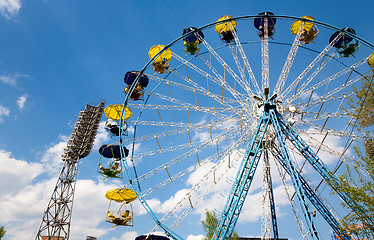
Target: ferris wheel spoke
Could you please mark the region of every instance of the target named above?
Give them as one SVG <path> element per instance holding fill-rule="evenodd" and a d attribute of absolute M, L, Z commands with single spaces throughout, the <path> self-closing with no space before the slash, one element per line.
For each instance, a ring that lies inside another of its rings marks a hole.
<path fill-rule="evenodd" d="M 342 94 L 335 94 L 337 95 L 329 94 L 328 96 L 322 97 L 319 98 L 311 101 L 300 103 L 297 105 L 302 108 L 306 108 L 306 107 L 310 108 L 314 106 L 319 106 L 319 110 L 320 109 L 317 114 L 320 114 L 322 109 L 326 103 L 331 102 L 335 102 L 335 101 L 340 103 L 342 101 L 354 95 L 354 92 L 350 92 L 352 93 Z M 316 118 L 317 119 L 319 115 L 317 115 Z"/>
<path fill-rule="evenodd" d="M 188 142 L 187 140 L 185 144 L 178 145 L 167 148 L 162 148 L 160 144 L 159 150 L 146 152 L 133 156 L 131 159 L 143 158 L 149 156 L 155 155 L 156 154 L 165 153 L 169 152 L 193 147 L 198 145 L 201 144 L 201 141 L 196 141 L 192 138 L 190 133 L 193 128 L 189 125 L 187 125 L 182 132 L 187 132 L 188 134 Z M 228 130 L 233 128 L 225 128 L 222 126 L 226 125 L 231 122 L 229 118 L 224 121 L 216 121 L 202 125 L 197 129 L 205 129 L 210 131 L 215 130 Z M 159 123 L 155 122 L 154 124 L 150 124 L 147 122 L 138 122 L 137 125 L 159 126 Z M 155 139 L 156 137 L 162 134 L 156 133 L 158 134 L 153 134 Z M 169 135 L 163 135 L 166 136 L 171 136 Z M 225 140 L 223 139 L 218 139 L 221 140 Z"/>
<path fill-rule="evenodd" d="M 294 61 L 297 51 L 300 45 L 300 36 L 301 32 L 300 29 L 296 35 L 290 50 L 288 56 L 284 65 L 282 71 L 276 84 L 274 93 L 277 94 L 279 94 L 282 90 L 289 73 L 290 70 Z"/>
<path fill-rule="evenodd" d="M 223 89 L 225 89 L 234 97 L 237 102 L 241 104 L 243 102 L 245 102 L 246 97 L 241 93 L 230 86 L 226 81 L 225 76 L 223 77 L 220 75 L 218 71 L 214 68 L 210 62 L 205 59 L 202 55 L 199 55 L 200 59 L 205 63 L 213 73 L 215 77 L 212 76 L 181 57 L 175 54 L 176 55 L 176 59 L 193 69 L 201 75 L 212 81 L 214 83 L 221 87 L 222 91 L 222 97 L 223 95 Z"/>
<path fill-rule="evenodd" d="M 184 76 L 175 70 L 172 72 L 191 85 L 192 85 L 192 87 L 166 79 L 161 78 L 154 76 L 149 76 L 149 78 L 158 82 L 166 82 L 166 85 L 167 83 L 169 89 L 170 97 L 173 98 L 172 89 L 171 91 L 171 86 L 191 92 L 211 97 L 213 101 L 214 101 L 223 106 L 232 108 L 234 104 L 237 105 L 237 101 L 234 100 L 225 96 L 216 94 L 206 89 L 190 79 L 188 76 Z M 208 82 L 208 77 L 207 80 Z"/>
<path fill-rule="evenodd" d="M 196 111 L 203 112 L 205 113 L 214 115 L 221 118 L 225 118 L 227 116 L 219 112 L 215 111 L 215 108 L 209 108 L 201 107 L 196 104 L 194 105 L 190 103 L 179 100 L 175 98 L 172 98 L 168 96 L 157 93 L 153 93 L 153 96 L 163 100 L 177 104 L 185 109 L 195 109 Z M 213 109 L 213 111 L 210 110 Z"/>
<path fill-rule="evenodd" d="M 233 151 L 241 146 L 245 142 L 245 138 L 242 137 L 229 147 L 228 146 L 224 149 L 223 149 L 221 154 L 219 154 L 219 159 L 211 169 L 191 188 L 189 190 L 180 201 L 177 202 L 174 206 L 160 221 L 163 222 L 168 220 L 173 216 L 178 214 L 179 210 L 183 207 L 189 206 L 182 212 L 179 215 L 173 224 L 171 228 L 174 229 L 211 191 L 213 187 L 215 187 L 222 178 L 231 170 L 232 166 L 236 164 L 240 158 L 236 157 L 230 157 Z M 209 186 L 204 189 L 204 191 L 201 191 L 202 184 L 206 184 L 206 181 L 211 179 Z M 197 197 L 192 200 L 191 197 L 196 195 L 199 194 Z M 215 173 L 219 171 L 219 175 Z M 250 133 L 248 130 L 248 134 Z M 219 170 L 223 169 L 223 171 Z"/>
<path fill-rule="evenodd" d="M 340 39 L 341 35 L 340 33 L 337 38 L 325 47 L 326 48 L 319 53 L 319 54 L 304 70 L 289 86 L 286 90 L 282 93 L 280 98 L 283 99 L 287 97 L 290 93 L 290 92 L 294 90 L 295 94 L 296 93 L 301 80 L 306 76 L 308 75 L 311 70 L 317 63 L 321 61 L 320 67 L 318 67 L 316 71 L 314 72 L 319 73 L 318 68 L 320 68 L 322 65 L 326 56 L 331 59 L 335 53 L 333 53 L 333 55 L 329 55 L 327 56 L 327 52 L 332 48 L 334 43 Z"/>
<path fill-rule="evenodd" d="M 236 31 L 232 31 L 236 45 L 236 46 L 240 53 L 246 69 L 249 75 L 249 81 L 253 84 L 256 94 L 261 95 L 261 91 L 254 74 L 250 65 L 247 57 L 244 51 L 240 41 L 237 35 Z"/>
<path fill-rule="evenodd" d="M 262 63 L 262 83 L 263 91 L 261 92 L 265 92 L 265 88 L 269 88 L 269 49 L 268 40 L 269 36 L 268 27 L 268 18 L 264 18 L 264 27 L 263 25 L 264 31 L 264 35 L 262 39 L 261 40 L 261 51 L 262 57 L 261 55 Z"/>
<path fill-rule="evenodd" d="M 330 111 L 332 110 L 326 111 L 321 111 L 317 108 L 318 112 L 310 110 L 311 111 L 302 111 L 301 116 L 299 120 L 301 125 L 311 123 L 324 121 L 324 122 L 320 124 L 322 130 L 325 128 L 328 121 L 340 119 L 342 120 L 346 119 L 350 119 L 354 113 L 354 111 L 350 111 L 338 112 L 339 108 L 338 107 L 336 111 Z"/>
<path fill-rule="evenodd" d="M 223 118 L 228 118 L 233 115 L 241 116 L 240 115 L 240 111 L 233 107 L 222 108 L 212 107 L 190 106 L 168 105 L 155 105 L 147 104 L 149 105 L 135 104 L 129 104 L 130 107 L 134 108 L 161 111 L 161 110 L 166 111 L 193 111 L 211 114 L 218 117 Z M 161 98 L 164 99 L 166 98 Z M 131 122 L 133 121 L 128 121 Z"/>
<path fill-rule="evenodd" d="M 196 124 L 188 126 L 188 128 L 179 128 L 171 130 L 159 132 L 154 133 L 146 135 L 133 138 L 129 138 L 125 139 L 122 140 L 122 143 L 126 143 L 133 142 L 140 143 L 145 141 L 158 139 L 162 137 L 165 137 L 179 134 L 184 133 L 188 130 L 186 129 L 192 130 L 211 129 L 213 130 L 218 129 L 222 129 L 222 124 L 228 123 L 234 119 L 235 118 L 231 119 L 228 119 L 215 121 Z M 136 125 L 136 122 L 133 124 Z"/>
<path fill-rule="evenodd" d="M 320 135 L 321 140 L 322 139 L 322 143 L 324 142 L 323 138 L 327 138 L 327 135 L 337 137 L 344 139 L 354 138 L 356 140 L 362 140 L 364 136 L 356 135 L 358 134 L 353 135 L 347 132 L 347 126 L 343 131 L 339 131 L 333 128 L 324 127 L 310 122 L 302 122 L 299 127 L 296 127 L 296 129 L 304 134 L 308 131 L 314 131 L 314 135 Z M 303 126 L 307 126 L 309 128 L 306 130 L 302 130 L 301 127 Z"/>
<path fill-rule="evenodd" d="M 235 50 L 233 45 L 231 44 L 229 44 L 229 47 L 231 51 L 233 57 L 237 66 L 239 72 L 241 76 L 241 78 L 237 79 L 237 80 L 244 90 L 248 93 L 249 93 L 249 96 L 253 96 L 254 94 L 251 89 L 249 85 L 246 81 L 246 77 L 244 71 L 244 70 L 241 65 L 238 58 L 237 53 Z"/>
<path fill-rule="evenodd" d="M 208 50 L 224 68 L 224 75 L 226 72 L 227 71 L 236 82 L 238 82 L 242 89 L 246 90 L 246 88 L 243 84 L 241 80 L 237 75 L 231 68 L 220 56 L 207 42 L 207 41 L 204 40 L 202 43 Z M 203 58 L 201 54 L 200 56 L 206 64 L 209 64 L 208 68 L 209 67 L 214 72 L 216 72 L 216 70 L 212 68 L 211 64 L 210 64 L 204 59 Z M 218 78 L 221 80 L 222 84 L 226 84 L 228 85 L 227 81 L 226 81 L 224 76 L 223 80 L 221 76 Z M 232 87 L 231 87 L 228 89 L 232 95 L 235 97 L 236 93 L 232 92 Z M 249 95 L 244 97 L 251 97 L 253 93 L 252 92 L 247 92 L 245 93 Z"/>
<path fill-rule="evenodd" d="M 348 74 L 347 78 L 345 79 L 343 84 L 340 84 L 339 90 L 337 91 L 339 91 L 351 85 L 357 81 L 357 78 L 359 78 L 362 76 L 360 75 L 352 80 L 351 77 L 352 73 L 359 67 L 363 65 L 366 61 L 366 59 L 364 59 L 346 68 L 319 82 L 307 88 L 301 88 L 299 92 L 291 97 L 289 101 L 291 103 L 302 95 L 306 93 L 309 93 L 313 94 L 316 90 L 325 86 L 324 95 L 326 95 L 328 86 L 335 82 L 336 81 L 341 81 L 340 77 L 345 76 L 343 75 Z"/>
<path fill-rule="evenodd" d="M 216 159 L 219 154 L 210 156 L 200 161 L 198 154 L 199 150 L 201 150 L 210 146 L 215 142 L 221 140 L 221 137 L 224 136 L 229 140 L 235 137 L 241 133 L 237 133 L 232 136 L 227 136 L 230 132 L 233 132 L 233 130 L 223 132 L 221 135 L 214 138 L 210 141 L 205 142 L 198 146 L 190 150 L 184 154 L 168 162 L 167 164 L 160 166 L 156 169 L 151 171 L 152 172 L 147 173 L 147 177 L 155 174 L 163 170 L 165 171 L 168 167 L 173 165 L 195 154 L 197 155 L 197 160 L 195 164 L 177 173 L 172 176 L 168 174 L 169 178 L 165 179 L 166 180 L 161 181 L 156 185 L 147 189 L 147 190 L 142 192 L 142 196 L 146 196 L 156 190 L 166 186 L 168 184 L 195 170 L 200 167 Z M 137 181 L 140 181 L 145 179 L 144 175 L 138 178 Z M 238 132 L 238 129 L 235 130 Z"/>
<path fill-rule="evenodd" d="M 137 121 L 136 124 L 137 125 L 160 127 L 169 127 L 184 128 L 188 129 L 191 126 L 190 123 L 172 122 L 165 122 L 163 121 L 161 125 L 160 122 L 161 121 Z M 226 118 L 225 120 L 221 120 L 213 121 L 210 123 L 213 124 L 225 123 L 234 122 L 231 120 L 237 119 L 235 118 Z M 209 128 L 209 123 L 206 123 L 206 127 L 204 128 Z M 133 123 L 130 121 L 128 121 L 129 124 Z"/>
<path fill-rule="evenodd" d="M 348 93 L 344 94 L 337 95 L 337 93 L 341 92 L 341 91 L 346 89 L 356 83 L 362 79 L 361 75 L 358 76 L 353 78 L 348 78 L 344 84 L 340 85 L 337 87 L 328 91 L 327 90 L 327 86 L 323 95 L 319 97 L 321 101 L 310 101 L 315 91 L 315 88 L 312 88 L 309 95 L 309 99 L 307 105 L 308 106 L 313 106 L 313 104 L 319 104 L 319 103 L 328 101 L 347 98 L 355 94 L 356 93 L 352 91 Z M 291 99 L 290 102 L 291 104 L 294 99 Z M 344 96 L 343 97 L 343 98 L 340 97 Z"/>
<path fill-rule="evenodd" d="M 223 91 L 221 89 L 221 93 L 220 95 L 204 89 L 204 88 L 201 87 L 198 89 L 191 90 L 194 92 L 200 93 L 199 94 L 211 97 L 214 102 L 224 106 L 231 107 L 239 105 L 239 104 L 236 100 L 223 95 Z M 187 80 L 186 77 L 181 75 L 177 72 L 174 73 L 179 76 L 183 79 L 187 81 Z M 188 80 L 189 82 L 193 82 L 190 80 Z M 194 84 L 198 85 L 195 83 L 194 83 Z M 207 85 L 209 84 L 208 82 Z"/>

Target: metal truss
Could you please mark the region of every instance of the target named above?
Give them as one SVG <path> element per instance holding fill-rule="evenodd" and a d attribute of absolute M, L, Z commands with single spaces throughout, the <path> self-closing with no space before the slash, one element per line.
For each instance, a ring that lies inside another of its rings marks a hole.
<path fill-rule="evenodd" d="M 105 103 L 103 101 L 97 106 L 86 105 L 85 109 L 80 112 L 73 131 L 64 152 L 62 156 L 63 166 L 57 182 L 46 210 L 43 215 L 42 221 L 36 236 L 35 240 L 50 240 L 54 239 L 63 240 L 68 240 L 70 232 L 70 224 L 73 204 L 78 165 L 79 159 L 88 156 L 92 148 L 100 121 L 103 113 Z"/>
<path fill-rule="evenodd" d="M 267 154 L 268 149 L 288 174 L 291 179 L 312 239 L 322 239 L 313 220 L 313 214 L 307 201 L 309 200 L 335 232 L 338 235 L 343 239 L 351 239 L 347 233 L 341 230 L 339 223 L 326 206 L 295 167 L 286 143 L 290 142 L 300 153 L 314 168 L 334 191 L 337 186 L 336 178 L 321 160 L 290 125 L 284 120 L 276 108 L 275 97 L 270 99 L 263 102 L 263 113 L 258 122 L 257 127 L 254 131 L 242 163 L 225 207 L 218 226 L 214 235 L 214 239 L 221 240 L 230 238 L 244 203 L 245 198 L 250 188 L 261 154 L 264 152 L 264 160 L 268 159 Z M 346 195 L 340 192 L 337 192 L 342 199 L 354 210 L 359 214 L 363 214 L 363 208 L 356 204 Z M 276 218 L 274 205 L 271 204 L 271 210 L 274 239 L 278 239 Z M 270 147 L 265 147 L 262 145 L 268 141 L 263 138 L 267 139 L 272 138 L 278 140 Z M 273 201 L 272 196 L 270 196 L 270 203 Z M 272 131 L 268 126 L 272 125 Z M 373 220 L 367 219 L 368 222 Z M 271 178 L 267 179 L 271 182 Z"/>

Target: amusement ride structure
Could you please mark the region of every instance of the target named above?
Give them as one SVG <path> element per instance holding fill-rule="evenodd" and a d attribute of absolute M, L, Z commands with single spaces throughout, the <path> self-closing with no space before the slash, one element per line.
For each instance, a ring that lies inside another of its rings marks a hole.
<path fill-rule="evenodd" d="M 156 45 L 150 48 L 149 54 L 150 60 L 141 71 L 129 71 L 125 76 L 126 96 L 121 110 L 124 116 L 128 108 L 132 110 L 132 117 L 126 121 L 119 121 L 119 143 L 121 159 L 129 182 L 125 187 L 134 190 L 140 202 L 157 224 L 153 231 L 162 229 L 172 239 L 183 239 L 179 232 L 191 232 L 187 225 L 208 208 L 221 215 L 213 239 L 230 239 L 241 212 L 246 210 L 245 200 L 249 194 L 261 193 L 262 213 L 261 235 L 263 239 L 279 239 L 277 215 L 277 195 L 273 189 L 284 188 L 303 239 L 323 239 L 318 227 L 323 222 L 338 239 L 353 239 L 340 225 L 339 219 L 348 213 L 339 208 L 339 198 L 352 208 L 355 214 L 363 217 L 365 226 L 374 231 L 374 220 L 366 214 L 364 208 L 353 201 L 350 196 L 337 191 L 337 172 L 343 163 L 354 165 L 353 146 L 362 146 L 364 134 L 356 130 L 358 116 L 350 103 L 364 80 L 372 84 L 373 79 L 369 77 L 374 67 L 374 46 L 356 35 L 353 28 L 339 28 L 314 20 L 312 16 L 295 17 L 275 15 L 268 11 L 257 15 L 233 18 L 227 15 L 212 23 L 199 28 L 190 27 L 183 30 L 183 35 L 168 45 Z M 255 174 L 259 167 L 263 168 L 261 180 L 262 186 L 260 193 Z M 163 203 L 155 208 L 151 207 L 155 200 Z"/>
<path fill-rule="evenodd" d="M 127 178 L 127 184 L 107 192 L 106 197 L 110 202 L 105 220 L 115 226 L 136 226 L 137 213 L 133 211 L 132 202 L 138 200 L 155 222 L 155 226 L 148 235 L 141 235 L 136 239 L 169 239 L 153 233 L 162 229 L 170 239 L 180 240 L 196 229 L 189 224 L 199 222 L 201 214 L 208 208 L 220 216 L 213 238 L 223 240 L 231 237 L 241 213 L 250 212 L 252 205 L 261 206 L 261 239 L 278 239 L 282 233 L 276 212 L 286 206 L 276 201 L 280 197 L 287 198 L 295 217 L 294 223 L 300 230 L 300 239 L 323 239 L 325 235 L 318 230 L 320 225 L 329 229 L 336 239 L 352 239 L 350 233 L 343 230 L 338 220 L 350 213 L 340 207 L 340 201 L 344 202 L 365 221 L 361 223 L 374 232 L 374 220 L 349 195 L 338 191 L 337 175 L 343 163 L 355 166 L 353 146 L 361 147 L 365 139 L 363 133 L 357 130 L 358 109 L 352 108 L 352 100 L 364 82 L 371 85 L 374 66 L 374 45 L 357 36 L 353 28 L 339 28 L 315 20 L 310 16 L 296 17 L 275 15 L 268 11 L 257 15 L 238 17 L 224 16 L 212 23 L 199 28 L 189 27 L 181 31 L 183 35 L 167 45 L 155 45 L 149 49 L 149 62 L 139 71 L 128 71 L 124 77 L 125 103 L 108 105 L 104 111 L 108 118 L 106 129 L 117 142 L 103 145 L 98 152 L 102 155 L 97 171 L 105 178 Z"/>

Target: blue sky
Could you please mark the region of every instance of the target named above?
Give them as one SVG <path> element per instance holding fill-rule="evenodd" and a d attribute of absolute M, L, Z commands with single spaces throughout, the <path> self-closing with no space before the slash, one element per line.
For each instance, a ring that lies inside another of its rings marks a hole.
<path fill-rule="evenodd" d="M 103 98 L 108 103 L 120 103 L 124 100 L 123 87 L 123 75 L 128 71 L 141 69 L 149 59 L 147 54 L 150 47 L 156 44 L 166 44 L 179 37 L 185 24 L 198 27 L 215 21 L 220 17 L 227 14 L 234 16 L 254 15 L 265 10 L 281 15 L 299 16 L 310 15 L 317 20 L 339 27 L 353 27 L 358 35 L 370 42 L 374 42 L 374 25 L 372 19 L 373 1 L 364 0 L 357 3 L 353 1 L 323 1 L 319 0 L 311 2 L 293 1 L 194 1 L 121 1 L 117 0 L 107 1 L 62 1 L 44 0 L 38 1 L 0 0 L 0 162 L 0 225 L 4 225 L 7 232 L 5 239 L 32 239 L 35 235 L 61 166 L 60 156 L 73 127 L 79 112 L 88 103 L 98 104 Z M 101 127 L 93 154 L 82 161 L 79 167 L 77 190 L 73 216 L 71 239 L 83 239 L 87 235 L 93 235 L 105 240 L 130 239 L 139 234 L 147 233 L 153 225 L 148 223 L 151 219 L 141 215 L 140 221 L 147 222 L 146 227 L 122 228 L 113 228 L 104 222 L 107 201 L 104 197 L 105 191 L 123 183 L 116 181 L 104 181 L 96 172 L 99 156 L 96 151 L 100 144 L 110 142 L 109 138 Z M 91 222 L 83 221 L 91 217 Z M 251 235 L 243 230 L 243 235 Z"/>

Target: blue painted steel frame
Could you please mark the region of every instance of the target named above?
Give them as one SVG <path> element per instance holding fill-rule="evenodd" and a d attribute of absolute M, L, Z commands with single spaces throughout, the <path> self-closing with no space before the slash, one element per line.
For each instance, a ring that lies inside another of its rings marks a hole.
<path fill-rule="evenodd" d="M 264 156 L 264 161 L 266 162 L 265 164 L 267 165 L 266 174 L 266 179 L 268 186 L 269 192 L 270 208 L 271 212 L 271 216 L 273 232 L 273 238 L 274 240 L 278 240 L 279 238 L 278 229 L 277 225 L 278 227 L 276 216 L 275 204 L 273 191 L 271 175 L 270 171 L 270 167 L 268 155 L 268 146 L 265 146 L 264 150 L 263 148 Z"/>
<path fill-rule="evenodd" d="M 323 162 L 317 155 L 305 142 L 297 133 L 282 117 L 278 112 L 277 114 L 278 120 L 281 124 L 282 130 L 287 137 L 290 141 L 299 151 L 304 157 L 313 167 L 327 183 L 340 197 L 355 213 L 363 218 L 366 224 L 366 225 L 370 227 L 371 231 L 374 231 L 374 219 L 370 218 L 365 212 L 364 208 L 361 206 L 356 204 L 349 196 L 342 192 L 337 191 L 338 187 L 338 181 L 333 172 L 328 170 L 327 166 Z"/>
<path fill-rule="evenodd" d="M 304 193 L 318 211 L 338 236 L 345 240 L 349 240 L 351 239 L 345 231 L 341 231 L 341 229 L 339 229 L 340 225 L 338 221 L 335 217 L 310 186 L 300 173 L 298 173 L 299 177 L 301 181 Z M 272 150 L 272 154 L 273 156 L 281 165 L 287 172 L 289 175 L 291 170 L 287 168 L 286 162 L 280 151 L 275 146 Z"/>
<path fill-rule="evenodd" d="M 258 121 L 257 127 L 255 130 L 243 159 L 242 163 L 240 167 L 234 184 L 226 204 L 225 209 L 218 225 L 215 233 L 212 239 L 223 239 L 230 238 L 238 218 L 253 179 L 262 151 L 261 147 L 264 136 L 270 121 L 269 111 L 264 111 L 262 116 Z"/>
<path fill-rule="evenodd" d="M 302 189 L 302 184 L 298 174 L 295 166 L 292 160 L 287 146 L 285 142 L 286 138 L 282 131 L 280 123 L 277 117 L 277 113 L 274 109 L 270 114 L 271 116 L 272 123 L 276 136 L 277 140 L 288 169 L 290 170 L 290 176 L 292 181 L 304 215 L 304 217 L 309 228 L 312 239 L 321 239 L 319 232 L 315 225 L 308 205 L 306 202 L 306 197 Z"/>
<path fill-rule="evenodd" d="M 290 176 L 292 181 L 311 235 L 312 239 L 321 239 L 320 235 L 317 228 L 314 223 L 312 215 L 306 200 L 307 198 L 312 203 L 335 232 L 345 240 L 351 239 L 345 231 L 341 232 L 340 224 L 303 178 L 297 171 L 290 156 L 288 148 L 286 144 L 286 139 L 289 139 L 293 144 L 326 180 L 330 184 L 334 177 L 324 164 L 318 157 L 302 139 L 282 117 L 276 109 L 275 103 L 271 101 L 265 101 L 263 114 L 259 119 L 238 172 L 235 183 L 227 200 L 226 205 L 215 233 L 212 239 L 219 240 L 229 239 L 232 234 L 251 184 L 263 150 L 261 147 L 268 125 L 272 124 L 277 140 L 279 149 L 273 148 L 272 152 L 274 156 L 281 164 Z M 275 207 L 272 205 L 272 220 L 274 235 L 274 239 L 278 238 L 276 233 L 277 227 L 275 216 Z M 348 195 L 343 197 L 344 201 L 349 201 Z M 356 209 L 361 206 L 353 205 Z"/>
<path fill-rule="evenodd" d="M 120 133 L 121 153 L 121 157 L 124 163 L 127 176 L 133 189 L 136 193 L 142 204 L 147 211 L 161 228 L 174 239 L 179 240 L 183 239 L 178 235 L 174 232 L 169 229 L 160 222 L 146 202 L 141 195 L 140 184 L 132 182 L 132 177 L 130 176 L 128 163 L 127 164 L 122 143 L 122 128 L 123 123 L 121 121 L 120 126 Z M 131 95 L 135 88 L 138 82 L 140 77 L 151 64 L 153 60 L 173 45 L 179 42 L 184 38 L 194 34 L 199 31 L 218 24 L 214 22 L 199 28 L 194 31 L 180 37 L 176 39 L 167 45 L 157 54 L 153 58 L 149 60 L 140 72 L 138 76 L 130 87 L 129 91 L 124 101 L 124 106 L 123 110 L 121 114 L 121 120 L 124 113 L 125 107 L 127 106 Z M 257 146 L 260 146 L 256 144 L 257 148 L 256 152 L 250 152 L 250 154 L 255 154 L 254 157 L 247 155 L 249 150 L 247 150 L 246 156 L 243 160 L 250 160 L 251 164 L 251 174 L 253 178 L 262 150 Z M 281 15 L 275 15 L 271 17 L 279 19 L 287 19 L 300 20 L 314 23 L 320 26 L 338 31 L 341 30 L 334 26 L 321 22 L 313 20 L 309 20 L 296 17 Z M 226 222 L 223 226 L 230 228 L 232 233 L 234 227 L 239 214 L 240 210 L 232 215 L 230 219 L 234 221 L 230 222 Z M 363 39 L 353 34 L 346 32 L 346 34 L 354 38 L 370 48 L 374 49 L 374 45 Z M 218 23 L 222 23 L 233 20 L 240 20 L 251 19 L 262 16 L 256 15 L 247 16 L 237 17 L 230 19 L 223 20 Z M 252 181 L 247 179 L 247 188 L 244 188 L 248 191 L 250 185 Z M 266 129 L 269 123 L 269 118 L 266 121 Z M 373 219 L 368 219 L 367 223 L 368 222 L 373 223 Z M 373 224 L 369 224 L 369 226 L 372 226 L 371 230 L 374 230 Z M 264 120 L 262 116 L 258 123 Z M 233 223 L 233 226 L 229 225 L 224 225 L 228 223 L 231 224 Z M 265 132 L 261 132 L 263 138 Z M 245 197 L 240 201 L 244 202 Z M 252 147 L 252 142 L 248 145 Z M 134 168 L 135 176 L 136 174 L 136 169 Z M 235 202 L 239 202 L 238 198 Z M 354 206 L 354 202 L 353 205 L 349 204 L 350 206 Z M 247 149 L 251 149 L 249 146 Z"/>

